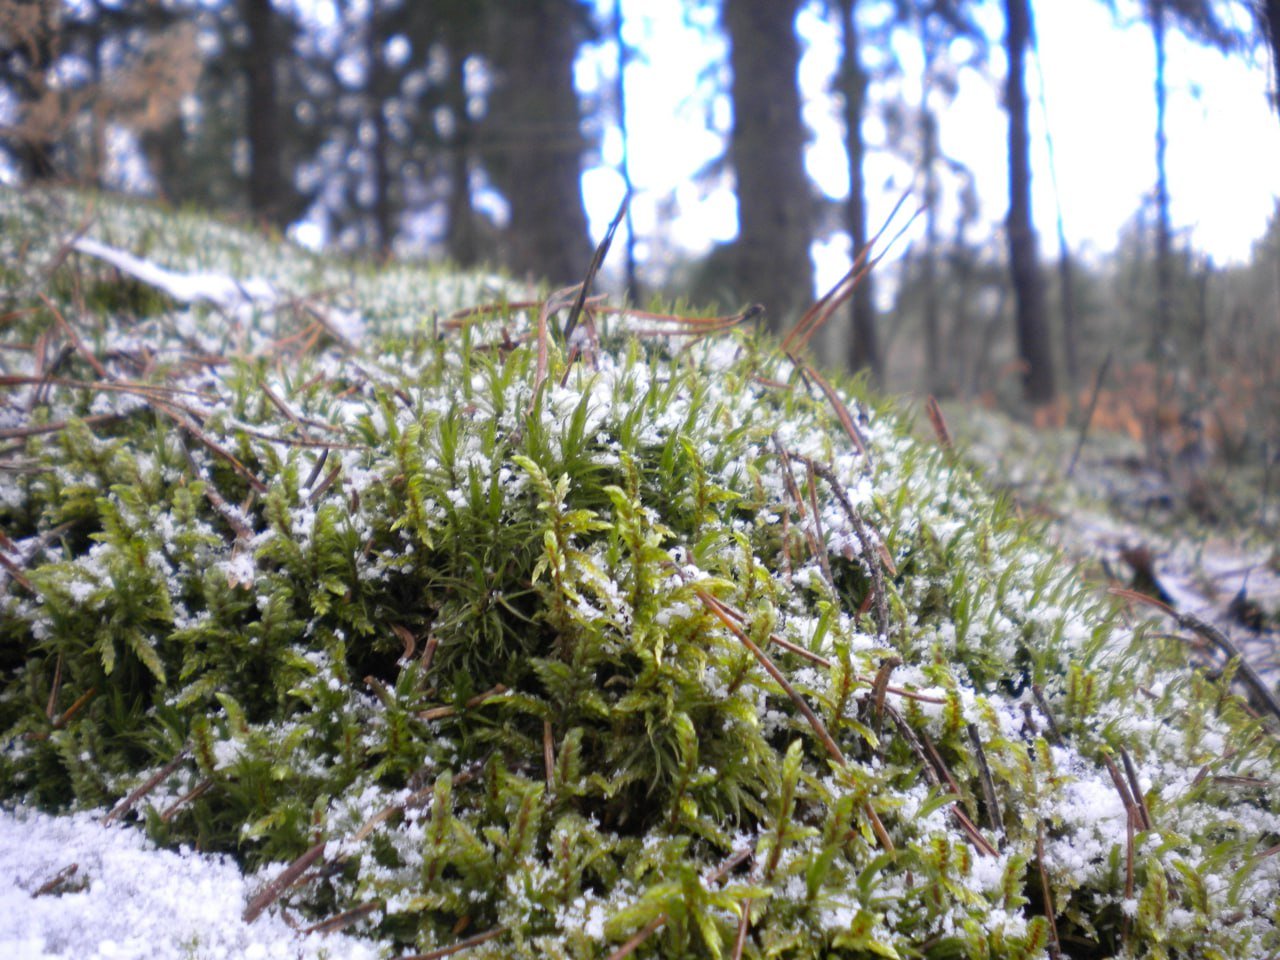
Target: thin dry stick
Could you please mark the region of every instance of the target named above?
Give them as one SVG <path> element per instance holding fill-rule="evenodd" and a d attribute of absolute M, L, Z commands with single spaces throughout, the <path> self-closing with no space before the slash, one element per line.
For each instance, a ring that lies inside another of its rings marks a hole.
<path fill-rule="evenodd" d="M 827 669 L 831 668 L 831 660 L 783 638 L 776 634 L 771 633 L 768 638 L 771 643 Z M 945 698 L 935 697 L 892 685 L 886 685 L 885 690 L 895 695 L 925 703 L 938 704 L 946 703 Z M 740 624 L 744 624 L 748 621 L 743 613 L 724 601 L 717 601 L 725 611 Z M 853 674 L 852 679 L 860 684 L 874 685 L 875 679 L 859 674 Z"/>
<path fill-rule="evenodd" d="M 507 692 L 508 688 L 503 684 L 499 683 L 488 690 L 474 696 L 465 701 L 464 708 L 472 709 Z M 418 712 L 417 715 L 420 719 L 427 720 L 441 719 L 455 715 L 459 712 L 459 708 L 452 706 L 442 706 Z"/>
<path fill-rule="evenodd" d="M 949 453 L 953 451 L 953 440 L 938 402 L 934 396 L 930 395 L 926 400 L 925 411 L 941 447 Z"/>
<path fill-rule="evenodd" d="M 115 379 L 106 369 L 95 355 L 88 348 L 78 334 L 53 303 L 42 291 L 38 296 L 55 318 L 60 326 L 71 341 L 74 348 L 103 380 L 111 380 Z"/>
<path fill-rule="evenodd" d="M 203 780 L 188 792 L 177 800 L 160 815 L 160 820 L 167 823 L 187 804 L 200 797 L 214 785 L 214 781 L 208 778 Z"/>
<path fill-rule="evenodd" d="M 157 786 L 171 775 L 189 757 L 189 752 L 185 747 L 171 760 L 154 773 L 119 802 L 103 819 L 103 825 L 108 824 L 122 816 L 134 807 L 137 803 Z"/>
<path fill-rule="evenodd" d="M 742 960 L 750 925 L 750 908 L 748 904 L 744 904 L 741 910 L 738 927 L 733 950 L 730 960 Z"/>
<path fill-rule="evenodd" d="M 1064 476 L 1069 480 L 1073 474 L 1087 437 L 1100 396 L 1101 387 L 1112 360 L 1113 353 L 1109 351 L 1096 374 L 1089 403 L 1083 420 L 1081 424 L 1076 444 Z"/>
<path fill-rule="evenodd" d="M 273 880 L 262 889 L 249 903 L 243 913 L 242 918 L 245 923 L 252 923 L 261 913 L 278 900 L 283 893 L 313 864 L 323 856 L 327 841 L 319 841 L 290 864 Z"/>
<path fill-rule="evenodd" d="M 7 557 L 4 553 L 0 553 L 0 567 L 17 583 L 29 592 L 36 593 L 34 586 L 17 563 Z"/>
<path fill-rule="evenodd" d="M 781 461 L 784 486 L 789 496 L 796 506 L 806 541 L 809 547 L 810 556 L 820 560 L 820 566 L 829 585 L 834 586 L 829 566 L 825 559 L 825 547 L 820 544 L 814 529 L 807 523 L 808 515 L 804 499 L 792 475 L 790 459 L 776 432 L 771 435 Z"/>
<path fill-rule="evenodd" d="M 969 737 L 974 749 L 986 807 L 988 825 L 1003 842 L 1005 836 L 1003 821 L 992 775 L 985 754 L 977 726 L 971 722 L 966 725 Z"/>
<path fill-rule="evenodd" d="M 817 370 L 810 366 L 801 364 L 793 357 L 792 361 L 802 367 L 807 376 L 816 383 L 831 405 L 842 427 L 850 438 L 858 452 L 870 462 L 870 456 L 865 440 L 845 405 L 832 385 Z"/>
<path fill-rule="evenodd" d="M 757 646 L 735 621 L 733 613 L 705 590 L 697 587 L 694 592 L 705 605 L 753 655 L 760 664 L 787 694 L 808 722 L 835 762 L 842 768 L 847 768 L 848 762 L 821 720 L 768 656 Z M 871 804 L 867 802 L 863 808 L 878 839 L 887 852 L 893 852 L 894 846 L 886 829 Z"/>
<path fill-rule="evenodd" d="M 919 737 L 897 710 L 887 703 L 883 709 L 893 722 L 920 763 L 924 774 L 931 784 L 942 789 L 942 780 L 925 750 Z M 958 798 L 951 803 L 950 810 L 963 830 L 980 852 L 994 857 L 999 855 L 998 851 L 981 833 L 962 809 Z"/>
<path fill-rule="evenodd" d="M 70 421 L 63 420 L 49 423 L 19 427 L 13 427 L 0 429 L 0 440 L 9 440 L 14 439 L 25 440 L 29 437 L 62 431 L 69 425 Z M 108 413 L 77 418 L 79 422 L 89 426 L 111 422 L 125 418 L 126 414 L 114 413 Z"/>
<path fill-rule="evenodd" d="M 568 344 L 581 317 L 593 281 L 606 257 L 617 229 L 624 217 L 630 201 L 629 191 L 624 196 L 617 211 L 604 236 L 594 253 L 577 298 L 572 307 L 563 332 L 563 341 Z"/>
<path fill-rule="evenodd" d="M 1143 829 L 1150 832 L 1153 828 L 1151 816 L 1138 780 L 1136 768 L 1127 750 L 1122 746 L 1120 751 L 1126 775 L 1133 798 L 1136 811 Z"/>
<path fill-rule="evenodd" d="M 97 691 L 96 687 L 91 687 L 74 701 L 70 707 L 62 714 L 53 720 L 52 725 L 54 729 L 61 729 L 96 695 Z"/>
<path fill-rule="evenodd" d="M 697 588 L 694 592 L 702 602 L 752 654 L 757 661 L 784 691 L 804 716 L 832 758 L 842 767 L 847 766 L 847 761 L 840 749 L 831 737 L 822 721 L 790 683 L 782 672 L 742 629 L 718 600 L 701 588 Z"/>
<path fill-rule="evenodd" d="M 880 566 L 874 559 L 878 557 L 883 562 L 886 558 L 887 552 L 878 549 L 870 534 L 866 523 L 855 509 L 842 484 L 830 468 L 809 458 L 797 455 L 797 457 L 807 464 L 828 484 L 848 518 L 860 545 L 863 562 L 871 578 L 879 630 L 882 637 L 888 635 L 890 616 L 886 589 Z"/>
<path fill-rule="evenodd" d="M 902 658 L 892 654 L 880 663 L 872 687 L 871 697 L 873 728 L 878 737 L 882 727 L 885 698 L 888 687 L 888 681 L 894 669 L 903 663 Z"/>
<path fill-rule="evenodd" d="M 1042 689 L 1039 684 L 1033 684 L 1031 688 L 1033 696 L 1047 723 L 1054 742 L 1060 746 L 1064 741 L 1062 734 L 1044 697 Z"/>
<path fill-rule="evenodd" d="M 54 677 L 51 686 L 50 695 L 46 707 L 46 718 L 52 722 L 55 715 L 56 703 L 61 684 L 63 664 L 63 655 L 59 653 L 56 660 Z"/>
<path fill-rule="evenodd" d="M 326 934 L 342 930 L 350 926 L 369 914 L 379 909 L 383 906 L 382 902 L 376 900 L 343 912 L 312 925 L 302 930 L 303 936 L 315 933 L 322 933 Z"/>
<path fill-rule="evenodd" d="M 1229 638 L 1215 627 L 1193 615 L 1180 613 L 1167 604 L 1153 597 L 1125 588 L 1113 587 L 1108 591 L 1113 595 L 1150 606 L 1173 618 L 1179 627 L 1190 630 L 1216 646 L 1230 659 L 1239 662 L 1239 675 L 1261 702 L 1271 713 L 1280 719 L 1280 704 L 1268 686 Z"/>
<path fill-rule="evenodd" d="M 31 894 L 32 898 L 50 894 L 77 873 L 79 869 L 78 864 L 73 863 L 61 870 L 38 888 Z"/>
<path fill-rule="evenodd" d="M 821 513 L 817 500 L 817 484 L 812 462 L 807 464 L 809 502 L 814 530 L 814 537 L 817 547 L 817 555 L 824 577 L 834 590 L 834 580 L 831 569 L 825 537 L 821 521 Z"/>
<path fill-rule="evenodd" d="M 1051 957 L 1060 957 L 1061 950 L 1058 930 L 1056 923 L 1056 911 L 1053 904 L 1052 890 L 1044 863 L 1044 838 L 1043 823 L 1038 823 L 1037 828 L 1037 859 L 1044 903 L 1044 912 L 1050 928 L 1050 941 L 1049 950 Z"/>

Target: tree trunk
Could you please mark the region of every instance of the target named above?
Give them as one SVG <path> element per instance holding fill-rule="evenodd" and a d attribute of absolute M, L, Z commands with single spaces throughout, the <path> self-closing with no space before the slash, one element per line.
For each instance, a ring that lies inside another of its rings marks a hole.
<path fill-rule="evenodd" d="M 449 146 L 449 190 L 445 236 L 446 249 L 454 262 L 463 267 L 474 267 L 481 259 L 475 212 L 471 190 L 471 167 L 473 156 L 473 127 L 468 108 L 466 84 L 466 48 L 455 30 L 447 33 L 449 47 L 448 54 L 452 68 L 446 92 L 447 102 L 453 118 L 453 131 Z"/>
<path fill-rule="evenodd" d="M 1167 152 L 1166 113 L 1167 102 L 1165 24 L 1164 0 L 1151 0 L 1149 11 L 1155 51 L 1155 72 L 1154 89 L 1156 104 L 1155 158 L 1156 170 L 1156 265 L 1156 313 L 1151 344 L 1152 356 L 1157 359 L 1163 355 L 1170 333 L 1172 294 L 1172 238 L 1166 158 Z"/>
<path fill-rule="evenodd" d="M 1028 108 L 1024 76 L 1024 62 L 1030 27 L 1029 0 L 1006 0 L 1006 51 L 1008 63 L 1005 97 L 1005 106 L 1009 116 L 1009 170 L 1010 202 L 1007 223 L 1011 278 L 1016 304 L 1016 330 L 1019 355 L 1024 365 L 1024 397 L 1034 405 L 1042 405 L 1054 400 L 1055 388 L 1043 285 L 1031 212 L 1031 175 L 1029 149 Z"/>
<path fill-rule="evenodd" d="M 850 190 L 847 205 L 847 226 L 850 234 L 852 255 L 856 257 L 868 244 L 866 189 L 864 166 L 866 147 L 862 131 L 862 123 L 865 111 L 868 78 L 860 58 L 860 38 L 855 17 L 857 0 L 840 0 L 842 36 L 841 90 L 843 94 Z M 852 335 L 849 342 L 848 364 L 851 370 L 869 369 L 875 382 L 883 384 L 884 374 L 875 321 L 873 274 L 868 271 L 855 288 L 851 302 Z"/>
<path fill-rule="evenodd" d="M 3 51 L 6 71 L 11 77 L 19 103 L 19 122 L 14 136 L 14 158 L 26 182 L 52 180 L 57 174 L 54 163 L 56 140 L 53 132 L 63 119 L 54 114 L 47 102 L 50 93 L 48 74 L 53 62 L 55 41 L 58 30 L 58 3 L 53 0 L 29 0 L 21 6 L 38 8 L 30 34 L 9 39 L 12 45 Z"/>
<path fill-rule="evenodd" d="M 367 121 L 372 125 L 373 134 L 371 146 L 372 184 L 373 189 L 372 212 L 375 245 L 378 256 L 385 257 L 390 253 L 396 234 L 391 194 L 393 177 L 389 158 L 391 147 L 385 108 L 391 93 L 383 48 L 386 42 L 378 0 L 373 0 L 368 13 L 366 40 L 367 75 L 365 92 Z"/>
<path fill-rule="evenodd" d="M 616 49 L 616 70 L 615 95 L 617 110 L 617 120 L 621 141 L 621 158 L 619 172 L 622 178 L 627 197 L 632 197 L 634 190 L 630 167 L 626 87 L 626 71 L 631 59 L 631 50 L 625 41 L 623 33 L 624 18 L 621 0 L 614 0 L 612 23 L 614 41 Z M 642 303 L 644 298 L 639 284 L 637 272 L 636 241 L 631 208 L 629 204 L 624 216 L 626 233 L 624 251 L 625 284 L 632 302 Z"/>
<path fill-rule="evenodd" d="M 939 192 L 936 169 L 938 149 L 936 120 L 928 104 L 928 88 L 926 84 L 924 102 L 921 107 L 921 136 L 923 157 L 925 226 L 924 249 L 921 265 L 922 304 L 926 377 L 926 389 L 936 396 L 943 392 L 941 348 L 940 299 L 938 288 L 937 265 L 939 244 L 937 223 L 939 218 L 938 203 Z"/>
<path fill-rule="evenodd" d="M 1264 30 L 1270 46 L 1273 71 L 1273 105 L 1280 114 L 1280 0 L 1262 0 L 1262 14 L 1264 18 Z"/>
<path fill-rule="evenodd" d="M 287 187 L 283 172 L 280 143 L 281 121 L 275 71 L 277 56 L 274 21 L 276 16 L 270 0 L 240 0 L 240 15 L 247 33 L 247 43 L 244 53 L 244 74 L 246 81 L 245 119 L 250 159 L 248 182 L 249 206 L 255 215 L 280 228 L 286 227 Z"/>
<path fill-rule="evenodd" d="M 489 172 L 510 206 L 508 264 L 514 272 L 565 284 L 582 280 L 592 255 L 581 191 L 581 158 L 584 147 L 579 103 L 574 83 L 573 68 L 587 12 L 577 0 L 509 0 L 492 16 L 495 77 L 490 104 Z"/>
<path fill-rule="evenodd" d="M 765 306 L 771 329 L 780 330 L 813 299 L 812 264 L 810 254 L 812 203 L 803 160 L 805 133 L 802 120 L 797 77 L 800 54 L 795 28 L 799 0 L 725 0 L 721 17 L 731 45 L 733 124 L 729 150 L 736 177 L 739 226 L 736 255 L 737 289 Z"/>

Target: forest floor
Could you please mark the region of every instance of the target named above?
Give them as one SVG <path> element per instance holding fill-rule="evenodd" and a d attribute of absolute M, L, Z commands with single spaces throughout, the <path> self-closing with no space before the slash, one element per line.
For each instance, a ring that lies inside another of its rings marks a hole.
<path fill-rule="evenodd" d="M 1116 434 L 1087 434 L 1082 444 L 1077 430 L 1037 430 L 981 408 L 947 406 L 947 423 L 963 456 L 978 466 L 993 486 L 1005 491 L 1027 515 L 1044 519 L 1048 536 L 1073 560 L 1081 563 L 1084 575 L 1106 587 L 1130 589 L 1163 602 L 1175 612 L 1215 627 L 1276 694 L 1280 681 L 1280 507 L 1269 500 L 1270 479 L 1264 468 L 1253 469 L 1210 459 L 1194 467 L 1153 468 L 1141 443 Z M 1224 651 L 1186 629 L 1189 656 L 1218 668 L 1227 665 Z M 1168 618 L 1170 631 L 1179 629 L 1172 615 Z"/>

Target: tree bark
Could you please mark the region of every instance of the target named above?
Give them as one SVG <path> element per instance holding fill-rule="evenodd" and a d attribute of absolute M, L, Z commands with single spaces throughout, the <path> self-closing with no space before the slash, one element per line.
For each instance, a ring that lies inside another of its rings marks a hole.
<path fill-rule="evenodd" d="M 778 331 L 813 299 L 813 270 L 810 255 L 812 204 L 803 158 L 805 138 L 798 88 L 799 45 L 794 27 L 800 0 L 725 0 L 722 17 L 731 46 L 732 90 L 734 119 L 729 152 L 736 177 L 739 227 L 736 254 L 737 288 L 765 306 L 770 327 Z"/>
<path fill-rule="evenodd" d="M 280 138 L 281 122 L 275 68 L 278 59 L 275 38 L 275 15 L 271 0 L 240 0 L 240 14 L 247 33 L 247 43 L 244 53 L 244 73 L 246 81 L 245 120 L 250 158 L 248 185 L 249 206 L 255 215 L 280 228 L 286 226 L 287 188 L 282 165 Z"/>
<path fill-rule="evenodd" d="M 1263 8 L 1261 15 L 1264 19 L 1264 30 L 1270 46 L 1273 71 L 1273 87 L 1272 98 L 1275 109 L 1280 113 L 1280 0 L 1262 0 Z"/>
<path fill-rule="evenodd" d="M 492 16 L 494 83 L 490 104 L 488 170 L 510 206 L 508 265 L 513 271 L 561 284 L 581 281 L 589 265 L 591 250 L 581 190 L 581 158 L 584 147 L 580 107 L 574 83 L 573 67 L 588 12 L 577 0 L 509 0 Z"/>
<path fill-rule="evenodd" d="M 1170 217 L 1170 201 L 1167 177 L 1167 143 L 1166 122 L 1167 86 L 1165 73 L 1166 63 L 1166 30 L 1164 0 L 1150 0 L 1149 11 L 1155 55 L 1154 91 L 1156 104 L 1155 156 L 1156 174 L 1155 198 L 1156 202 L 1156 312 L 1152 335 L 1151 349 L 1153 358 L 1161 357 L 1170 334 L 1172 294 L 1172 235 Z"/>
<path fill-rule="evenodd" d="M 866 189 L 864 166 L 866 147 L 862 131 L 862 123 L 865 112 L 868 78 L 860 58 L 860 37 L 855 17 L 857 0 L 840 0 L 842 36 L 841 90 L 843 95 L 850 188 L 846 214 L 852 254 L 855 258 L 868 244 Z M 848 364 L 851 370 L 867 369 L 876 383 L 883 383 L 884 373 L 875 320 L 873 275 L 868 271 L 855 288 L 851 302 L 852 335 L 849 341 Z"/>
<path fill-rule="evenodd" d="M 1016 304 L 1016 330 L 1019 355 L 1024 364 L 1023 383 L 1025 398 L 1034 405 L 1042 405 L 1055 399 L 1055 384 L 1043 286 L 1031 209 L 1031 174 L 1029 150 L 1028 105 L 1025 87 L 1025 52 L 1029 40 L 1030 22 L 1029 0 L 1006 0 L 1006 51 L 1008 63 L 1004 104 L 1009 116 L 1009 170 L 1010 202 L 1007 223 L 1011 278 Z"/>

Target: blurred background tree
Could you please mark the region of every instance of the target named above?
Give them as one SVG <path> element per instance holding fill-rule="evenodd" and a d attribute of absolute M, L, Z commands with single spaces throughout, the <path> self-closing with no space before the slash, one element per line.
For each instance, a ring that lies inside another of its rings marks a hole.
<path fill-rule="evenodd" d="M 1040 257 L 1042 225 L 1032 219 L 1032 184 L 1057 186 L 1052 169 L 1032 169 L 1048 118 L 1031 0 L 687 0 L 676 15 L 699 41 L 684 103 L 703 116 L 698 167 L 666 193 L 648 188 L 634 171 L 683 156 L 693 144 L 634 136 L 630 119 L 652 93 L 653 67 L 665 53 L 655 9 L 622 0 L 0 0 L 0 181 L 13 185 L 53 182 L 126 191 L 238 213 L 305 242 L 370 255 L 445 257 L 467 266 L 489 263 L 557 286 L 579 280 L 624 187 L 648 195 L 602 279 L 732 309 L 761 301 L 774 329 L 787 329 L 818 293 L 815 278 L 832 248 L 878 256 L 899 224 L 873 245 L 879 197 L 910 191 L 904 210 L 920 212 L 887 261 L 862 278 L 846 309 L 814 343 L 824 362 L 866 372 L 886 386 L 1052 409 L 1072 405 L 1108 351 L 1119 353 L 1118 370 L 1153 363 L 1157 390 L 1169 390 L 1185 369 L 1211 381 L 1214 361 L 1246 363 L 1259 383 L 1277 381 L 1279 348 L 1265 332 L 1277 317 L 1275 224 L 1248 264 L 1223 269 L 1196 249 L 1174 218 L 1170 181 L 1168 48 L 1173 36 L 1234 58 L 1277 57 L 1277 0 L 1100 0 L 1121 27 L 1150 30 L 1156 123 L 1150 194 L 1115 249 L 1077 257 L 1071 249 L 1058 196 L 1057 271 Z M 1002 224 L 969 154 L 960 155 L 953 117 L 976 89 L 1008 122 L 982 133 L 983 156 L 1006 172 L 1009 191 Z M 680 233 L 731 189 L 737 227 L 692 247 Z M 848 187 L 819 187 L 812 164 L 814 144 L 834 137 L 843 143 Z M 1247 332 L 1271 352 L 1242 350 L 1235 339 Z M 819 60 L 826 80 L 800 79 Z"/>

